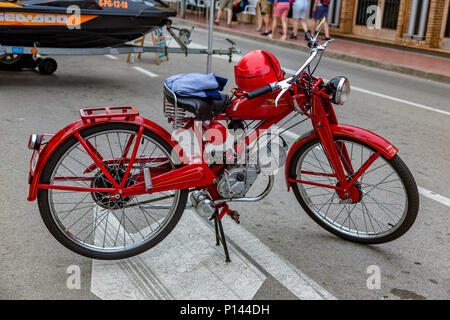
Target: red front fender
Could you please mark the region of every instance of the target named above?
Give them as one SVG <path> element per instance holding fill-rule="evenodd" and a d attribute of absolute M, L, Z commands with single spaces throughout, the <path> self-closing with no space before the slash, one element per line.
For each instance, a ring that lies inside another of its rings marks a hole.
<path fill-rule="evenodd" d="M 138 126 L 142 126 L 147 129 L 157 134 L 170 144 L 176 151 L 184 163 L 186 159 L 184 157 L 182 150 L 177 141 L 173 139 L 170 133 L 157 124 L 149 120 L 139 116 L 135 116 L 132 120 L 121 120 L 107 121 L 109 120 L 102 121 L 88 122 L 81 120 L 79 120 L 69 125 L 61 130 L 56 134 L 53 137 L 40 152 L 37 162 L 31 173 L 31 178 L 29 190 L 28 201 L 32 201 L 36 200 L 39 181 L 42 172 L 48 160 L 55 150 L 66 140 L 77 132 L 92 126 L 110 122 L 134 124 Z"/>
<path fill-rule="evenodd" d="M 398 149 L 385 139 L 371 132 L 361 128 L 347 125 L 330 125 L 332 133 L 336 137 L 344 137 L 354 139 L 363 142 L 378 151 L 389 160 L 397 154 Z M 288 154 L 285 166 L 285 174 L 288 191 L 290 190 L 290 183 L 288 180 L 290 163 L 295 153 L 306 143 L 318 137 L 317 136 L 315 131 L 311 129 L 311 131 L 301 136 L 294 144 L 291 148 Z"/>

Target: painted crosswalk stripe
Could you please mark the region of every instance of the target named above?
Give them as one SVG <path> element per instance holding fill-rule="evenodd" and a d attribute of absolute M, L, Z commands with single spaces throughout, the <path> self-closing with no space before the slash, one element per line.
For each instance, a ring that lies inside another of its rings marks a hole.
<path fill-rule="evenodd" d="M 240 225 L 235 224 L 231 219 L 223 219 L 232 262 L 226 264 L 222 247 L 215 245 L 214 229 L 210 222 L 192 210 L 186 210 L 177 226 L 166 239 L 150 250 L 136 257 L 118 261 L 105 261 L 93 260 L 92 265 L 91 292 L 103 299 L 149 299 L 153 300 L 182 299 L 202 299 L 245 300 L 252 299 L 267 279 L 272 276 L 300 299 L 336 299 L 333 296 L 296 268 L 273 252 L 254 236 Z M 114 226 L 118 230 L 123 230 L 118 220 L 112 214 L 107 225 Z M 100 226 L 95 238 L 104 243 L 104 226 Z M 129 235 L 126 239 L 131 240 L 135 235 Z"/>

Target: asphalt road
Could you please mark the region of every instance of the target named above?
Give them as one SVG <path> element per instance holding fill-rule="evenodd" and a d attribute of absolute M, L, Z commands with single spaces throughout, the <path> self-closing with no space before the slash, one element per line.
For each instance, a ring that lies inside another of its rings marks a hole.
<path fill-rule="evenodd" d="M 53 239 L 43 224 L 36 203 L 26 202 L 28 190 L 27 177 L 31 153 L 26 147 L 29 133 L 53 133 L 78 118 L 78 111 L 81 107 L 113 105 L 135 105 L 142 115 L 170 129 L 162 113 L 161 83 L 166 77 L 177 73 L 206 71 L 206 57 L 171 55 L 169 61 L 156 66 L 153 54 L 147 54 L 133 66 L 124 62 L 126 57 L 58 57 L 59 68 L 55 76 L 43 76 L 32 71 L 13 72 L 0 72 L 0 151 L 0 238 L 0 299 L 95 299 L 100 298 L 91 292 L 93 269 L 93 262 L 68 251 Z M 273 192 L 261 203 L 232 205 L 241 215 L 241 224 L 251 235 L 294 268 L 300 270 L 318 285 L 339 299 L 448 299 L 450 295 L 449 259 L 450 225 L 448 205 L 422 195 L 419 215 L 412 229 L 400 239 L 384 245 L 364 246 L 343 241 L 328 233 L 313 222 L 302 210 L 292 193 L 287 193 L 283 175 L 278 174 Z M 402 99 L 450 113 L 450 86 L 389 72 L 329 59 L 325 55 L 317 74 L 329 79 L 337 75 L 346 75 L 357 89 L 353 91 L 350 99 L 344 106 L 335 108 L 340 122 L 365 128 L 386 138 L 399 148 L 401 157 L 412 171 L 419 186 L 443 196 L 447 200 L 450 196 L 450 150 L 449 146 L 450 130 L 448 114 L 427 110 L 407 103 L 395 102 L 392 98 Z M 296 70 L 306 59 L 305 53 L 232 37 L 244 53 L 255 48 L 270 50 L 276 55 L 285 69 Z M 300 297 L 295 295 L 270 274 L 266 274 L 263 283 L 254 295 L 254 299 L 295 299 Z M 233 86 L 233 66 L 224 59 L 213 58 L 213 72 L 230 79 L 227 90 Z M 66 269 L 72 265 L 80 266 L 81 273 L 81 289 L 67 289 L 66 282 L 69 276 Z M 381 273 L 381 289 L 367 288 L 367 268 L 372 265 L 379 266 Z M 194 33 L 193 42 L 198 45 L 206 45 L 206 33 L 199 30 Z M 226 47 L 225 35 L 217 34 L 215 47 Z M 299 135 L 310 127 L 306 124 L 289 130 Z M 152 77 L 134 67 L 139 67 L 156 75 Z"/>

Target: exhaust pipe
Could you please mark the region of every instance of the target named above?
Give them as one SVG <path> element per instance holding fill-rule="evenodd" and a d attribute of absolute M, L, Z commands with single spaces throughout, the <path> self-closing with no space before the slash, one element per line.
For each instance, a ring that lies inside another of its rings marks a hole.
<path fill-rule="evenodd" d="M 199 215 L 209 218 L 215 213 L 216 209 L 213 201 L 208 198 L 205 194 L 200 191 L 193 191 L 190 196 L 190 200 L 192 205 L 196 210 Z"/>

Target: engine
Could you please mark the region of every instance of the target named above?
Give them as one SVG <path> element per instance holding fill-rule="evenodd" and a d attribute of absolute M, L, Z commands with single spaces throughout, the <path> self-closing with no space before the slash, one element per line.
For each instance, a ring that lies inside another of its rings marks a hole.
<path fill-rule="evenodd" d="M 258 165 L 241 165 L 243 166 L 231 167 L 224 170 L 221 175 L 217 186 L 217 190 L 220 195 L 225 198 L 230 199 L 228 198 L 244 197 L 257 178 L 260 172 Z"/>

